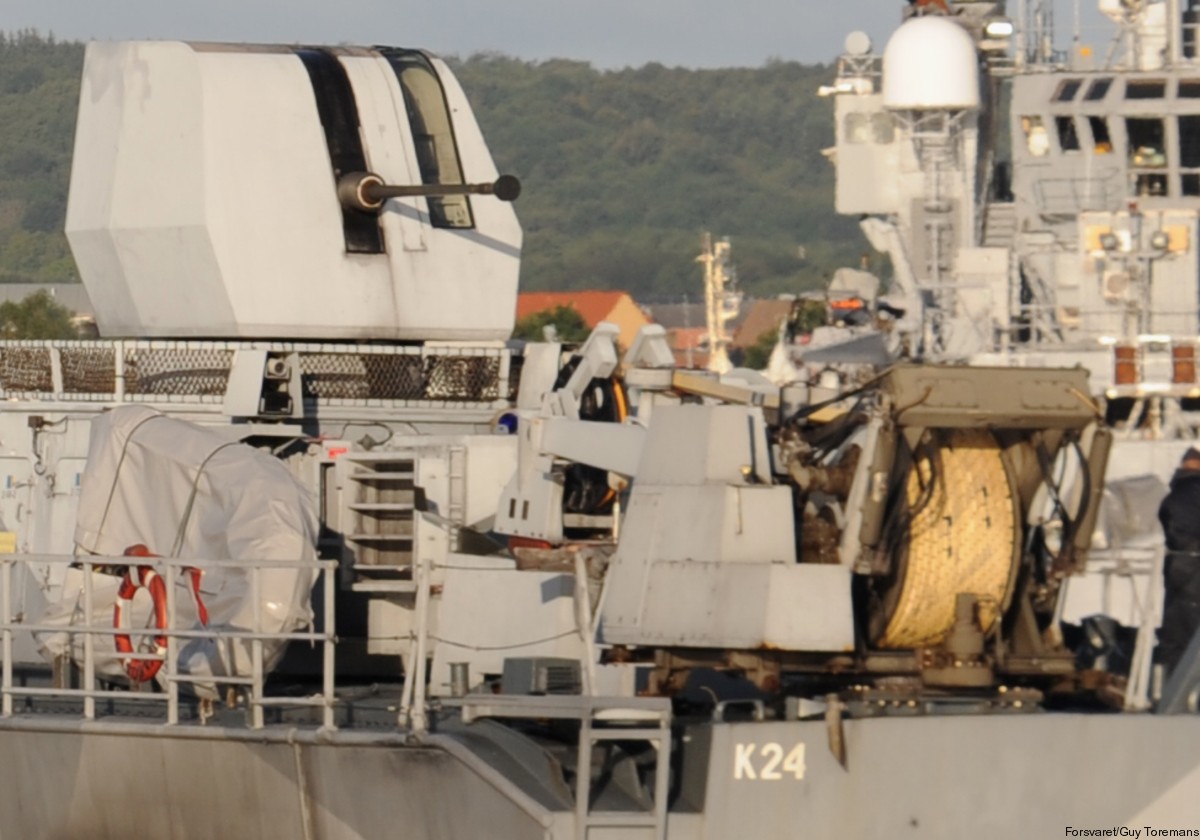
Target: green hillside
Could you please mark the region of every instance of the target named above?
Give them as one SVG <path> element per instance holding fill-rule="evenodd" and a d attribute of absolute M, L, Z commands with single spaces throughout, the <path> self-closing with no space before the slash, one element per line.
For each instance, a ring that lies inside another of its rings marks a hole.
<path fill-rule="evenodd" d="M 0 34 L 0 282 L 62 282 L 76 279 L 75 267 L 62 234 L 83 49 L 78 43 L 56 43 L 30 32 Z"/>
<path fill-rule="evenodd" d="M 526 187 L 517 207 L 527 234 L 522 282 L 527 289 L 626 288 L 643 300 L 697 293 L 699 234 L 705 230 L 734 239 L 734 256 L 743 286 L 755 295 L 814 287 L 839 265 L 854 262 L 863 246 L 853 222 L 832 214 L 833 171 L 819 151 L 832 143 L 830 105 L 814 93 L 832 74 L 828 67 L 779 62 L 761 68 L 693 71 L 655 65 L 604 73 L 584 63 L 565 61 L 533 63 L 487 54 L 453 62 L 501 170 L 519 175 Z M 75 276 L 62 231 L 82 47 L 23 32 L 0 37 L 0 282 L 67 280 Z"/>
<path fill-rule="evenodd" d="M 583 63 L 560 61 L 531 64 L 508 58 L 485 56 L 455 64 L 461 81 L 473 102 L 500 169 L 520 175 L 528 189 L 519 207 L 527 235 L 524 282 L 527 288 L 632 288 L 642 295 L 676 295 L 697 290 L 697 272 L 692 263 L 703 230 L 734 238 L 734 256 L 743 285 L 759 295 L 816 285 L 837 265 L 853 261 L 862 247 L 855 224 L 832 214 L 833 168 L 819 151 L 833 143 L 831 105 L 814 94 L 832 75 L 830 68 L 779 62 L 762 68 L 693 71 L 653 65 L 616 72 L 600 72 Z"/>

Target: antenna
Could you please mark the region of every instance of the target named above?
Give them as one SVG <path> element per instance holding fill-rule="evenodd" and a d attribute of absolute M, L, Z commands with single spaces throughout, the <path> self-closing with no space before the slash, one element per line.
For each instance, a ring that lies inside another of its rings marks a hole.
<path fill-rule="evenodd" d="M 735 289 L 736 281 L 732 272 L 730 256 L 731 245 L 728 237 L 714 242 L 710 233 L 706 232 L 702 238 L 702 251 L 697 259 L 704 267 L 706 320 L 709 349 L 708 370 L 724 374 L 733 368 L 728 355 L 729 337 L 725 329 L 726 322 L 737 316 L 737 303 L 741 298 Z"/>

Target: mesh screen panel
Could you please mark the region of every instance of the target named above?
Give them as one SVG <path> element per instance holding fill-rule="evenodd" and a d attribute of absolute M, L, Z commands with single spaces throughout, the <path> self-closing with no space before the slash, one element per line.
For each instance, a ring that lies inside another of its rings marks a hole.
<path fill-rule="evenodd" d="M 181 342 L 159 347 L 143 343 L 31 343 L 0 345 L 0 390 L 10 393 L 55 393 L 53 362 L 56 353 L 61 371 L 61 393 L 79 398 L 102 398 L 117 392 L 117 370 L 123 353 L 124 393 L 130 397 L 182 399 L 223 397 L 226 391 L 237 345 Z M 364 352 L 353 347 L 292 347 L 282 345 L 272 353 L 294 353 L 299 360 L 303 398 L 318 401 L 490 402 L 515 397 L 520 371 L 520 356 L 509 356 L 510 382 L 502 393 L 500 378 L 503 356 L 492 348 L 450 352 L 426 351 L 422 353 Z"/>
<path fill-rule="evenodd" d="M 135 348 L 127 352 L 125 363 L 125 393 L 136 395 L 184 395 L 191 396 L 224 395 L 234 352 L 227 349 L 187 348 L 155 349 Z"/>
<path fill-rule="evenodd" d="M 16 347 L 0 347 L 0 385 L 5 391 L 16 392 L 48 392 L 53 390 L 53 382 L 49 349 L 45 347 Z"/>
<path fill-rule="evenodd" d="M 343 399 L 487 401 L 499 398 L 500 359 L 496 356 L 440 356 L 312 353 L 300 356 L 304 398 L 317 399 Z"/>
<path fill-rule="evenodd" d="M 85 346 L 83 347 L 64 347 L 60 349 L 60 358 L 63 380 L 63 391 L 67 393 L 110 394 L 115 392 L 115 349 L 110 346 Z"/>

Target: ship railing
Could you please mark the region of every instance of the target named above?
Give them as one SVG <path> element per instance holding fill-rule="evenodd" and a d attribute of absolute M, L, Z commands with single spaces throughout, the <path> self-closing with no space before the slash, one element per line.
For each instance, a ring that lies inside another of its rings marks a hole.
<path fill-rule="evenodd" d="M 843 54 L 837 60 L 837 76 L 838 80 L 851 79 L 878 79 L 882 77 L 882 69 L 883 63 L 882 56 L 876 54 L 860 55 Z"/>
<path fill-rule="evenodd" d="M 1087 574 L 1129 580 L 1130 614 L 1125 616 L 1137 629 L 1135 643 L 1124 693 L 1124 709 L 1131 711 L 1145 711 L 1153 705 L 1157 692 L 1154 686 L 1153 657 L 1162 598 L 1164 550 L 1161 544 L 1138 546 L 1119 544 L 1106 549 L 1093 549 L 1089 553 Z"/>
<path fill-rule="evenodd" d="M 0 556 L 0 654 L 3 660 L 0 681 L 0 718 L 13 717 L 17 698 L 40 698 L 81 701 L 83 719 L 97 719 L 97 699 L 165 704 L 165 723 L 179 725 L 182 686 L 226 687 L 243 691 L 249 712 L 247 724 L 253 729 L 263 729 L 267 707 L 319 707 L 323 729 L 336 729 L 335 718 L 335 600 L 338 565 L 336 561 L 271 560 L 197 560 L 173 558 L 136 558 L 137 564 L 151 567 L 164 580 L 166 596 L 166 628 L 115 627 L 114 623 L 46 624 L 26 622 L 14 617 L 13 571 L 17 566 L 65 566 L 81 571 L 82 616 L 95 616 L 95 575 L 131 565 L 131 557 L 80 556 L 17 554 Z M 251 628 L 178 626 L 176 581 L 182 581 L 190 568 L 241 570 L 249 575 L 249 596 L 253 607 Z M 40 633 L 82 635 L 82 688 L 18 685 L 14 678 L 14 643 L 18 634 L 34 635 Z M 262 573 L 274 569 L 310 569 L 322 593 L 319 626 L 315 618 L 306 631 L 278 632 L 263 631 Z M 304 642 L 322 647 L 320 692 L 303 697 L 268 695 L 264 648 L 265 642 Z M 248 643 L 250 666 L 249 674 L 188 673 L 178 667 L 180 644 L 206 638 L 219 644 L 234 641 Z M 165 688 L 161 692 L 99 688 L 97 658 L 162 661 L 159 677 Z M 96 650 L 96 637 L 115 639 L 117 635 L 128 636 L 136 649 L 141 638 L 165 637 L 166 653 L 121 653 Z M 205 721 L 202 700 L 201 723 Z"/>
<path fill-rule="evenodd" d="M 1124 184 L 1119 178 L 1119 171 L 1114 171 L 1100 177 L 1066 178 L 1043 178 L 1034 183 L 1034 198 L 1039 211 L 1043 216 L 1075 216 L 1081 211 L 1107 209 L 1124 197 Z"/>
<path fill-rule="evenodd" d="M 1111 354 L 1113 345 L 1133 345 L 1144 355 L 1164 354 L 1169 356 L 1173 346 L 1195 343 L 1193 326 L 1195 315 L 1175 309 L 1140 308 L 1156 331 L 1125 338 L 1123 326 L 1124 311 L 1115 306 L 1097 307 L 1065 307 L 1047 303 L 1022 304 L 1016 311 L 1017 320 L 995 329 L 1004 337 L 1004 345 L 1013 347 L 1047 345 L 1082 351 L 1100 351 Z"/>

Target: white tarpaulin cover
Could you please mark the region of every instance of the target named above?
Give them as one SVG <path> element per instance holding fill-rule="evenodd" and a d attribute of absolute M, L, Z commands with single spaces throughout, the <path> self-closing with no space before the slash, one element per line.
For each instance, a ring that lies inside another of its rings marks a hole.
<path fill-rule="evenodd" d="M 209 615 L 209 629 L 237 631 L 255 630 L 252 561 L 289 561 L 297 565 L 261 569 L 257 585 L 258 632 L 291 633 L 311 623 L 311 590 L 316 576 L 310 564 L 315 561 L 318 521 L 312 496 L 291 474 L 285 465 L 270 455 L 187 422 L 168 417 L 148 408 L 130 405 L 104 413 L 92 422 L 87 466 L 82 476 L 75 539 L 79 552 L 117 557 L 139 542 L 160 556 L 187 559 L 203 571 L 200 590 Z M 93 616 L 85 617 L 82 573 L 72 570 L 61 601 L 47 609 L 44 624 L 111 626 L 118 578 L 100 573 L 93 576 Z M 200 676 L 249 675 L 251 670 L 249 640 L 179 640 L 178 670 Z M 198 611 L 182 571 L 174 583 L 175 629 L 199 629 Z M 51 660 L 67 652 L 82 663 L 83 635 L 51 632 L 38 638 L 44 655 Z M 121 680 L 126 674 L 109 635 L 94 636 L 97 675 Z M 138 629 L 151 625 L 151 599 L 144 588 L 133 599 L 130 626 Z M 283 653 L 283 641 L 265 641 L 264 665 L 271 668 Z M 213 560 L 246 561 L 244 569 L 205 565 Z M 213 690 L 212 683 L 196 686 L 204 694 Z"/>

